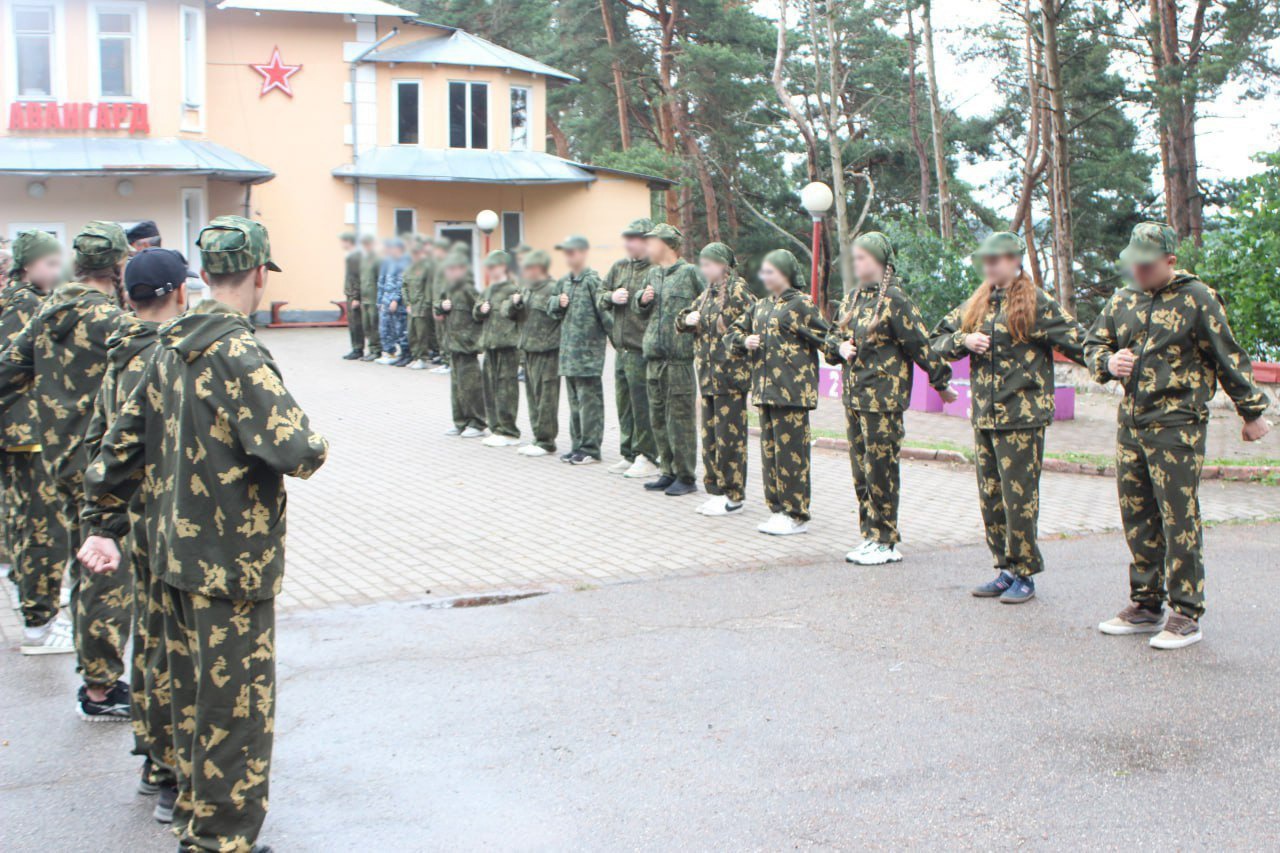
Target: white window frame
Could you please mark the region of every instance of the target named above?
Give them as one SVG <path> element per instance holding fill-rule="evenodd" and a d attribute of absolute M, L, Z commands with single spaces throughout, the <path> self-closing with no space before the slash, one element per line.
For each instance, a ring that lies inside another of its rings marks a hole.
<path fill-rule="evenodd" d="M 514 216 L 518 217 L 519 223 L 519 236 L 516 245 L 524 241 L 525 225 L 523 211 L 502 211 L 500 221 L 500 227 L 502 234 L 503 249 L 506 249 L 505 243 L 506 239 L 505 229 L 507 216 Z"/>
<path fill-rule="evenodd" d="M 395 227 L 400 214 L 406 212 L 410 214 L 411 222 L 410 228 L 406 231 L 400 231 L 398 228 L 392 236 L 399 237 L 403 234 L 411 234 L 416 233 L 417 227 L 417 208 L 401 208 L 393 208 L 392 226 Z"/>
<path fill-rule="evenodd" d="M 181 226 L 180 250 L 195 270 L 201 269 L 200 253 L 194 245 L 200 231 L 208 221 L 206 189 L 202 187 L 181 188 L 179 202 L 179 219 Z M 187 215 L 188 201 L 191 197 L 197 200 L 197 214 L 193 219 Z"/>
<path fill-rule="evenodd" d="M 207 100 L 206 71 L 205 15 L 203 7 L 188 5 L 179 5 L 179 34 L 182 72 L 181 83 L 181 95 L 183 107 L 188 110 L 202 111 Z M 195 68 L 190 67 L 186 48 L 189 28 L 193 22 L 195 29 Z M 195 90 L 195 99 L 188 97 L 193 82 Z"/>
<path fill-rule="evenodd" d="M 404 78 L 392 80 L 392 141 L 394 145 L 415 146 L 421 146 L 423 141 L 423 106 L 424 88 L 421 78 Z M 418 86 L 418 114 L 417 143 L 408 143 L 400 142 L 399 136 L 400 128 L 400 86 L 413 85 Z"/>
<path fill-rule="evenodd" d="M 508 125 L 510 150 L 527 151 L 532 150 L 532 134 L 534 110 L 533 100 L 534 92 L 532 86 L 522 85 L 512 85 L 509 92 L 508 111 Z M 514 114 L 513 106 L 514 102 L 513 93 L 517 90 L 523 91 L 525 95 L 525 135 L 524 146 L 516 149 L 514 134 L 514 125 L 512 121 Z"/>
<path fill-rule="evenodd" d="M 19 233 L 32 230 L 43 231 L 53 234 L 61 244 L 66 245 L 66 226 L 64 222 L 12 222 L 9 226 L 9 236 L 10 240 L 16 239 Z"/>
<path fill-rule="evenodd" d="M 493 150 L 493 88 L 488 81 L 457 79 L 450 79 L 446 81 L 444 104 L 445 147 L 454 150 Z M 451 87 L 453 83 L 466 84 L 467 138 L 469 145 L 455 149 L 451 144 L 452 132 L 450 103 L 451 99 Z M 473 87 L 477 85 L 484 86 L 486 91 L 487 126 L 484 148 L 475 148 L 471 143 L 474 131 L 470 121 Z"/>
<path fill-rule="evenodd" d="M 90 62 L 90 82 L 92 99 L 102 102 L 122 102 L 126 103 L 145 102 L 149 100 L 147 20 L 147 8 L 145 3 L 134 0 L 118 0 L 118 2 L 107 2 L 91 4 L 89 8 L 88 31 Z M 123 13 L 133 16 L 135 27 L 132 37 L 131 71 L 133 91 L 127 96 L 107 96 L 102 93 L 99 15 L 103 13 Z"/>
<path fill-rule="evenodd" d="M 65 100 L 66 86 L 65 13 L 63 0 L 24 0 L 9 4 L 4 28 L 6 32 L 4 50 L 7 57 L 5 70 L 8 81 L 7 85 L 9 101 L 58 101 Z M 18 70 L 15 11 L 20 7 L 50 9 L 53 13 L 53 26 L 51 60 L 53 64 L 50 78 L 52 93 L 47 96 L 22 96 L 18 90 Z"/>

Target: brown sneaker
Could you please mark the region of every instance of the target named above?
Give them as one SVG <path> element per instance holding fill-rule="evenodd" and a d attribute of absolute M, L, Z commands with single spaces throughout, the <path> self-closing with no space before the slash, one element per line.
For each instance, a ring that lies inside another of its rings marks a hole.
<path fill-rule="evenodd" d="M 1154 610 L 1137 602 L 1132 602 L 1113 618 L 1098 624 L 1098 630 L 1104 634 L 1115 635 L 1153 634 L 1159 632 L 1165 624 L 1165 614 L 1162 608 Z"/>
<path fill-rule="evenodd" d="M 1148 642 L 1151 647 L 1159 649 L 1179 649 L 1199 642 L 1202 638 L 1202 633 L 1197 621 L 1179 613 L 1175 612 L 1170 614 L 1166 622 L 1164 629 Z"/>

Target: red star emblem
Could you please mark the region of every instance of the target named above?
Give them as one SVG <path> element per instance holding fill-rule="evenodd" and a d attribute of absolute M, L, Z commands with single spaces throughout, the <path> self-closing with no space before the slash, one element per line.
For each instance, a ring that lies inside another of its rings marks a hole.
<path fill-rule="evenodd" d="M 270 62 L 266 64 L 251 64 L 250 66 L 264 77 L 259 97 L 265 96 L 273 89 L 278 89 L 288 96 L 294 97 L 289 79 L 301 69 L 302 65 L 288 65 L 283 63 L 278 45 L 273 50 Z"/>

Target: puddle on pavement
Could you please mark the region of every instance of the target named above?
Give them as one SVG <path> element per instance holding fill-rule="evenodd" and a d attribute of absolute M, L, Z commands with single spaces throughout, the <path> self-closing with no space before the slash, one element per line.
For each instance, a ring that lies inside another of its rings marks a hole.
<path fill-rule="evenodd" d="M 471 608 L 507 604 L 548 594 L 547 591 L 529 591 L 527 592 L 499 593 L 457 597 L 429 602 L 420 605 L 429 609 L 448 609 Z"/>

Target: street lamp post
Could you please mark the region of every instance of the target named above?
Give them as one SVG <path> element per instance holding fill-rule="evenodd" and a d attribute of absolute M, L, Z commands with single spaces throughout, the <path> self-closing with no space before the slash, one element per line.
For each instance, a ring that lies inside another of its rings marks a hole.
<path fill-rule="evenodd" d="M 493 232 L 498 226 L 499 220 L 498 214 L 489 209 L 484 209 L 477 213 L 475 221 L 477 226 L 484 235 L 484 253 L 486 258 L 490 251 L 490 239 Z"/>
<path fill-rule="evenodd" d="M 821 308 L 819 286 L 819 264 L 823 219 L 834 203 L 834 196 L 830 187 L 823 182 L 812 182 L 802 189 L 800 195 L 802 204 L 812 218 L 812 246 L 811 293 L 813 301 Z"/>

